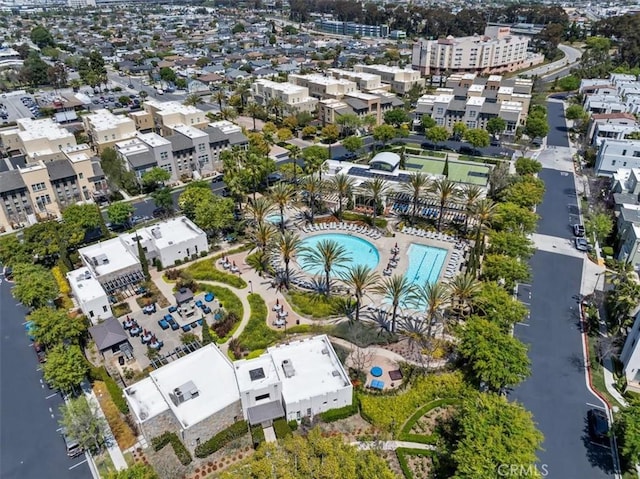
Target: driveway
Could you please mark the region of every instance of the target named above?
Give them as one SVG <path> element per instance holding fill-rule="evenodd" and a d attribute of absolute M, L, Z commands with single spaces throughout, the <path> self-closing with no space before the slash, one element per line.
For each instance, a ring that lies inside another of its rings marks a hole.
<path fill-rule="evenodd" d="M 42 374 L 32 345 L 25 334 L 24 323 L 27 310 L 11 296 L 11 284 L 0 277 L 0 419 L 0 476 L 4 479 L 55 478 L 87 479 L 92 477 L 84 456 L 73 459 L 67 457 L 64 442 L 58 431 L 59 408 L 63 401 L 61 395 L 47 388 L 42 381 Z"/>

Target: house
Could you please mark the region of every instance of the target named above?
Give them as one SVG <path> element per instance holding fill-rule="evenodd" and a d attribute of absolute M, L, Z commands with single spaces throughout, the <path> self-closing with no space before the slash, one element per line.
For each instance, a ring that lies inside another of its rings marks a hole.
<path fill-rule="evenodd" d="M 77 145 L 75 137 L 71 132 L 49 118 L 36 120 L 28 118 L 21 118 L 16 121 L 16 127 L 4 130 L 0 134 L 0 143 L 5 152 L 12 156 L 19 154 L 26 156 L 27 162 L 50 161 L 64 158 L 63 149 L 73 147 Z"/>
<path fill-rule="evenodd" d="M 630 331 L 627 336 L 619 358 L 623 366 L 623 370 L 627 383 L 627 390 L 640 394 L 640 346 L 639 342 L 640 336 L 640 311 L 636 314 L 635 319 Z"/>
<path fill-rule="evenodd" d="M 297 111 L 303 111 L 310 112 L 314 110 L 317 104 L 317 100 L 309 95 L 308 87 L 296 85 L 288 82 L 281 83 L 265 79 L 258 79 L 251 85 L 252 94 L 258 104 L 266 106 L 272 98 L 276 98 L 280 100 L 288 107 Z"/>
<path fill-rule="evenodd" d="M 630 140 L 628 139 L 620 140 L 604 138 L 600 144 L 596 157 L 595 166 L 595 171 L 598 176 L 612 176 L 614 172 L 621 168 L 636 168 L 640 167 L 640 140 Z"/>
<path fill-rule="evenodd" d="M 112 317 L 109 319 L 93 326 L 89 327 L 89 332 L 95 343 L 96 347 L 101 354 L 111 354 L 119 352 L 124 345 L 131 347 L 128 340 L 128 336 L 124 330 L 118 319 Z"/>
<path fill-rule="evenodd" d="M 100 283 L 94 276 L 89 268 L 85 267 L 81 267 L 66 274 L 72 293 L 84 315 L 91 320 L 94 325 L 100 321 L 114 317 L 113 316 L 109 301 L 108 296 Z"/>

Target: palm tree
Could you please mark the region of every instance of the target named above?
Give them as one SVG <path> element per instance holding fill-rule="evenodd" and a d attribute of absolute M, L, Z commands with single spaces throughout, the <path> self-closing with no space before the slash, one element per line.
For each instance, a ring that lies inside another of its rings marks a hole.
<path fill-rule="evenodd" d="M 220 113 L 221 117 L 225 120 L 232 120 L 238 117 L 238 112 L 232 107 L 227 107 L 222 109 Z"/>
<path fill-rule="evenodd" d="M 289 157 L 292 161 L 294 166 L 293 169 L 293 181 L 296 186 L 297 184 L 297 173 L 298 165 L 297 161 L 302 157 L 302 151 L 298 145 L 292 145 L 289 150 Z"/>
<path fill-rule="evenodd" d="M 292 199 L 296 195 L 292 185 L 283 182 L 279 182 L 272 187 L 269 195 L 274 204 L 278 206 L 280 215 L 280 227 L 282 232 L 284 232 L 284 209 Z"/>
<path fill-rule="evenodd" d="M 460 195 L 464 202 L 465 214 L 465 232 L 468 227 L 468 223 L 469 219 L 473 212 L 473 209 L 476 203 L 482 196 L 482 189 L 476 185 L 465 185 L 462 190 Z"/>
<path fill-rule="evenodd" d="M 251 92 L 250 84 L 246 81 L 241 81 L 236 85 L 235 93 L 240 96 L 241 105 L 243 112 Z"/>
<path fill-rule="evenodd" d="M 325 274 L 326 295 L 328 296 L 330 292 L 330 279 L 331 271 L 338 267 L 342 266 L 351 260 L 351 258 L 346 249 L 336 241 L 327 239 L 319 241 L 314 247 L 305 247 L 300 249 L 300 258 L 309 263 L 316 265 L 321 265 Z"/>
<path fill-rule="evenodd" d="M 373 226 L 376 227 L 376 221 L 378 206 L 382 204 L 385 199 L 390 187 L 388 183 L 384 179 L 376 177 L 362 184 L 361 187 L 364 191 L 366 196 L 373 202 Z"/>
<path fill-rule="evenodd" d="M 471 271 L 475 273 L 479 265 L 480 256 L 483 248 L 484 238 L 482 235 L 485 230 L 490 224 L 494 216 L 496 207 L 493 201 L 488 198 L 484 198 L 478 201 L 477 201 L 473 208 L 473 213 L 476 223 L 476 234 L 474 246 L 469 262 Z"/>
<path fill-rule="evenodd" d="M 420 199 L 424 192 L 430 188 L 431 182 L 430 178 L 425 174 L 421 172 L 416 172 L 411 174 L 408 182 L 402 185 L 402 190 L 411 196 L 412 202 L 412 217 L 415 221 Z"/>
<path fill-rule="evenodd" d="M 431 331 L 435 320 L 443 318 L 442 311 L 443 307 L 450 301 L 450 293 L 448 285 L 444 283 L 428 283 L 414 288 L 408 300 L 416 309 L 425 308 L 428 324 L 427 330 L 428 332 L 428 337 L 431 337 Z M 443 334 L 444 336 L 444 327 Z"/>
<path fill-rule="evenodd" d="M 451 300 L 451 308 L 453 313 L 456 318 L 462 317 L 468 309 L 473 299 L 481 290 L 481 283 L 471 274 L 467 273 L 467 274 L 455 276 L 449 283 L 449 287 Z"/>
<path fill-rule="evenodd" d="M 273 112 L 275 116 L 276 121 L 279 121 L 280 113 L 284 110 L 285 104 L 280 98 L 274 97 L 268 100 L 267 107 L 268 110 Z"/>
<path fill-rule="evenodd" d="M 432 188 L 432 191 L 439 197 L 440 207 L 440 213 L 438 219 L 437 228 L 440 232 L 445 205 L 448 201 L 454 198 L 458 195 L 458 189 L 456 183 L 446 178 L 442 178 L 434 181 Z"/>
<path fill-rule="evenodd" d="M 290 282 L 290 273 L 289 264 L 291 260 L 296 254 L 300 246 L 300 240 L 299 236 L 289 231 L 287 231 L 280 235 L 278 242 L 278 249 L 285 265 L 285 279 L 286 287 L 289 288 Z"/>
<path fill-rule="evenodd" d="M 349 198 L 353 192 L 354 180 L 353 178 L 343 173 L 340 173 L 330 178 L 328 183 L 328 187 L 330 190 L 338 195 L 339 204 L 338 213 L 338 218 L 342 219 L 343 202 L 343 198 Z"/>
<path fill-rule="evenodd" d="M 260 105 L 254 102 L 249 102 L 246 107 L 244 112 L 250 115 L 253 121 L 253 131 L 256 131 L 256 118 L 262 113 L 263 109 Z"/>
<path fill-rule="evenodd" d="M 196 106 L 199 104 L 203 103 L 202 97 L 194 93 L 187 96 L 183 103 L 184 105 L 189 106 Z"/>
<path fill-rule="evenodd" d="M 251 235 L 255 243 L 259 250 L 265 253 L 270 250 L 273 245 L 275 239 L 276 231 L 272 224 L 266 223 L 258 223 L 252 230 Z"/>
<path fill-rule="evenodd" d="M 324 188 L 323 182 L 317 177 L 313 175 L 308 175 L 303 178 L 301 186 L 302 191 L 306 193 L 309 206 L 311 223 L 313 223 L 314 219 L 315 206 L 319 199 L 321 195 Z"/>
<path fill-rule="evenodd" d="M 375 292 L 391 300 L 392 308 L 392 323 L 391 332 L 395 332 L 396 328 L 396 319 L 399 305 L 402 300 L 411 295 L 414 287 L 404 275 L 394 275 L 383 279 L 381 284 L 376 285 L 373 289 Z"/>
<path fill-rule="evenodd" d="M 356 301 L 355 320 L 358 321 L 360 316 L 360 311 L 362 299 L 368 289 L 375 285 L 379 280 L 379 276 L 370 266 L 358 264 L 351 267 L 345 272 L 341 276 L 342 281 L 350 288 L 354 289 L 354 294 Z"/>
<path fill-rule="evenodd" d="M 264 221 L 267 216 L 275 210 L 275 206 L 272 200 L 268 197 L 262 197 L 249 201 L 246 209 L 249 216 L 251 218 L 260 226 Z"/>
<path fill-rule="evenodd" d="M 223 101 L 224 103 L 227 99 L 226 93 L 223 89 L 219 89 L 212 95 L 211 100 L 218 103 L 219 109 L 219 111 L 222 111 L 223 107 Z"/>
<path fill-rule="evenodd" d="M 406 339 L 409 345 L 410 350 L 412 350 L 419 359 L 420 363 L 424 366 L 424 356 L 423 351 L 430 338 L 429 325 L 427 321 L 417 320 L 414 318 L 405 318 L 399 322 L 399 334 Z"/>

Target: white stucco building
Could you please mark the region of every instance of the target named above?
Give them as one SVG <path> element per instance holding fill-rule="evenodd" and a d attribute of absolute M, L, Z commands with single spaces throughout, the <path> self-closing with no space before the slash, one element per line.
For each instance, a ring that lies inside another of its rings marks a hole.
<path fill-rule="evenodd" d="M 619 168 L 636 168 L 640 167 L 640 140 L 619 140 L 604 138 L 601 143 L 596 157 L 595 168 L 596 174 L 600 176 L 612 176 Z"/>
<path fill-rule="evenodd" d="M 640 346 L 639 342 L 640 336 L 640 312 L 638 312 L 633 325 L 626 339 L 620 356 L 620 360 L 623 365 L 623 369 L 627 382 L 627 388 L 635 392 L 640 392 Z"/>
<path fill-rule="evenodd" d="M 107 294 L 98 280 L 93 275 L 91 271 L 87 267 L 83 267 L 70 272 L 66 275 L 70 285 L 73 294 L 77 301 L 80 308 L 85 316 L 91 320 L 94 325 L 101 321 L 113 317 Z"/>

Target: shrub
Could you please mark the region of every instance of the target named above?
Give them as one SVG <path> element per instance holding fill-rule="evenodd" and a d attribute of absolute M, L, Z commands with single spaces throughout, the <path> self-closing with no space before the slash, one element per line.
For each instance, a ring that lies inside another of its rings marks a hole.
<path fill-rule="evenodd" d="M 196 447 L 195 454 L 198 458 L 203 458 L 212 454 L 220 449 L 232 440 L 240 438 L 247 433 L 248 427 L 247 422 L 243 420 L 235 423 L 217 434 L 205 442 Z"/>
<path fill-rule="evenodd" d="M 273 426 L 277 439 L 283 439 L 292 434 L 292 431 L 287 422 L 285 418 L 280 418 L 273 421 Z"/>
<path fill-rule="evenodd" d="M 192 462 L 192 458 L 189 452 L 175 433 L 170 432 L 166 432 L 161 435 L 152 439 L 151 442 L 155 451 L 158 451 L 165 447 L 167 444 L 171 444 L 175 454 L 182 465 L 187 465 Z"/>
<path fill-rule="evenodd" d="M 257 349 L 255 350 L 250 352 L 246 357 L 246 359 L 253 359 L 258 357 L 262 355 L 265 351 L 265 349 Z"/>
<path fill-rule="evenodd" d="M 119 317 L 131 313 L 131 308 L 129 304 L 125 302 L 124 303 L 120 303 L 113 306 L 112 307 L 113 312 L 114 316 Z"/>
<path fill-rule="evenodd" d="M 182 260 L 178 259 L 176 259 L 174 263 L 175 266 L 178 266 L 182 264 Z"/>
<path fill-rule="evenodd" d="M 94 382 L 94 390 L 101 407 L 111 430 L 120 448 L 125 450 L 135 445 L 137 440 L 135 430 L 127 423 L 110 397 L 106 390 L 106 385 L 100 381 Z"/>
<path fill-rule="evenodd" d="M 127 403 L 120 388 L 113 378 L 112 379 L 105 368 L 102 366 L 100 367 L 91 367 L 89 374 L 91 379 L 96 380 L 103 381 L 112 400 L 122 414 L 129 414 L 129 408 Z"/>
<path fill-rule="evenodd" d="M 296 420 L 292 420 L 287 423 L 292 431 L 296 431 L 298 428 L 298 423 Z"/>
<path fill-rule="evenodd" d="M 435 453 L 434 451 L 419 449 L 401 448 L 397 448 L 395 452 L 402 471 L 405 479 L 412 479 L 415 477 L 410 467 L 409 466 L 405 456 L 407 455 L 422 456 L 428 456 L 433 457 Z"/>
<path fill-rule="evenodd" d="M 359 412 L 359 402 L 357 397 L 354 393 L 354 397 L 351 405 L 345 406 L 341 408 L 334 409 L 326 411 L 320 414 L 320 417 L 323 421 L 328 423 L 347 418 Z"/>
<path fill-rule="evenodd" d="M 207 256 L 208 254 L 208 250 L 204 250 L 200 252 L 200 257 L 203 258 Z"/>
<path fill-rule="evenodd" d="M 266 323 L 268 313 L 266 304 L 260 295 L 256 294 L 249 294 L 248 299 L 251 309 L 251 314 L 248 322 L 239 337 L 240 342 L 243 348 L 253 351 L 259 349 L 263 349 L 270 345 L 280 338 L 282 334 L 269 328 Z"/>
<path fill-rule="evenodd" d="M 352 212 L 344 211 L 342 215 L 343 220 L 350 221 L 360 221 L 369 225 L 373 224 L 372 223 L 372 217 L 368 215 L 360 214 Z M 387 220 L 383 218 L 376 218 L 376 226 L 383 229 L 387 227 Z"/>
<path fill-rule="evenodd" d="M 252 441 L 254 449 L 257 449 L 264 441 L 265 443 L 264 431 L 261 425 L 255 425 L 257 426 L 252 426 L 250 430 L 252 438 Z"/>
<path fill-rule="evenodd" d="M 437 438 L 435 435 L 414 434 L 410 433 L 412 429 L 421 418 L 430 411 L 440 406 L 458 404 L 460 401 L 456 399 L 437 399 L 439 400 L 432 401 L 419 409 L 409 418 L 401 429 L 399 439 L 405 441 L 432 444 L 436 442 Z"/>
<path fill-rule="evenodd" d="M 220 282 L 239 289 L 243 289 L 247 287 L 247 283 L 240 277 L 236 275 L 222 271 L 216 268 L 215 264 L 217 256 L 215 258 L 198 261 L 188 266 L 186 269 L 196 280 L 200 280 Z"/>
<path fill-rule="evenodd" d="M 176 281 L 180 276 L 180 270 L 173 268 L 171 269 L 167 269 L 164 274 L 167 280 L 172 281 Z"/>
<path fill-rule="evenodd" d="M 68 296 L 71 292 L 70 286 L 62 270 L 59 266 L 54 266 L 51 271 L 58 285 L 59 290 L 60 294 L 64 296 Z"/>
<path fill-rule="evenodd" d="M 612 247 L 608 246 L 604 246 L 603 248 L 602 246 L 602 254 L 606 257 L 612 257 L 614 253 L 614 251 Z"/>
<path fill-rule="evenodd" d="M 303 316 L 318 319 L 327 318 L 336 314 L 344 300 L 343 296 L 335 295 L 327 297 L 323 295 L 300 291 L 290 290 L 287 295 L 288 302 L 295 311 Z"/>

